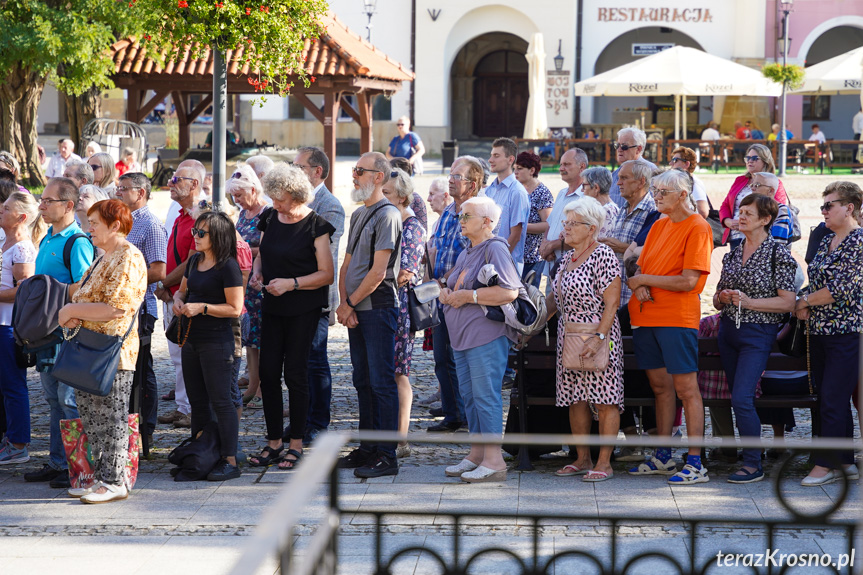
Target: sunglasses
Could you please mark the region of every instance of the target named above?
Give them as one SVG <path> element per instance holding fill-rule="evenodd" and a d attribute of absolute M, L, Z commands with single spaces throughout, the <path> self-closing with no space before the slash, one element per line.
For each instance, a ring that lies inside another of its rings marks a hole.
<path fill-rule="evenodd" d="M 206 230 L 196 228 L 192 228 L 191 233 L 193 237 L 197 236 L 198 238 L 203 239 L 209 232 Z"/>
<path fill-rule="evenodd" d="M 592 226 L 593 224 L 588 223 L 584 222 L 580 222 L 571 220 L 563 220 L 562 222 L 562 226 L 567 228 L 576 225 Z"/>
<path fill-rule="evenodd" d="M 678 158 L 672 158 L 669 163 L 671 165 L 673 165 L 678 162 L 683 162 L 687 161 L 682 158 L 676 157 Z"/>
<path fill-rule="evenodd" d="M 173 176 L 169 181 L 170 184 L 174 184 L 174 185 L 178 184 L 180 180 L 198 181 L 194 178 L 175 176 Z"/>
<path fill-rule="evenodd" d="M 92 169 L 94 172 L 98 170 L 102 169 L 102 167 L 101 165 L 97 165 L 89 164 Z"/>
<path fill-rule="evenodd" d="M 650 192 L 654 197 L 658 195 L 664 197 L 669 194 L 678 191 L 676 190 L 667 190 L 659 188 L 653 187 L 651 186 L 649 189 Z"/>
<path fill-rule="evenodd" d="M 399 127 L 406 125 L 403 123 L 397 123 L 396 125 Z"/>
<path fill-rule="evenodd" d="M 205 199 L 198 202 L 198 208 L 201 209 L 212 210 L 212 203 L 209 201 Z"/>
<path fill-rule="evenodd" d="M 352 169 L 354 174 L 361 177 L 367 172 L 380 173 L 385 173 L 383 171 L 355 166 Z"/>
<path fill-rule="evenodd" d="M 467 213 L 463 213 L 458 216 L 458 222 L 463 223 L 473 217 L 480 217 L 475 215 Z"/>
<path fill-rule="evenodd" d="M 744 156 L 744 158 L 743 158 L 745 162 L 755 162 L 761 159 L 758 155 L 754 155 L 750 156 Z"/>
<path fill-rule="evenodd" d="M 841 200 L 833 200 L 827 202 L 819 207 L 819 210 L 823 212 L 828 211 L 832 209 L 834 203 L 843 201 Z"/>
<path fill-rule="evenodd" d="M 618 142 L 614 142 L 612 147 L 616 150 L 620 150 L 627 151 L 627 150 L 639 147 L 638 145 L 628 145 L 622 144 Z"/>

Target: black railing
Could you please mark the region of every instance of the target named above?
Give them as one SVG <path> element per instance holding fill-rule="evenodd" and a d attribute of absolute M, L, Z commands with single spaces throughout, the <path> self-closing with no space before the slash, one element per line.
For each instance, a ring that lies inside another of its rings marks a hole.
<path fill-rule="evenodd" d="M 632 525 L 666 527 L 670 519 L 635 513 L 625 515 L 537 513 L 518 513 L 519 522 L 531 533 L 530 553 L 520 554 L 513 549 L 492 544 L 470 553 L 465 551 L 466 525 L 472 518 L 511 519 L 513 514 L 477 512 L 351 510 L 352 515 L 374 516 L 374 555 L 368 574 L 387 575 L 399 573 L 396 563 L 407 555 L 422 553 L 439 566 L 434 572 L 450 575 L 484 572 L 478 567 L 489 555 L 505 556 L 518 573 L 533 575 L 561 572 L 560 562 L 578 560 L 583 566 L 593 565 L 589 572 L 611 575 L 629 573 L 640 562 L 650 560 L 667 563 L 655 573 L 703 574 L 720 572 L 739 558 L 723 564 L 721 543 L 715 545 L 709 533 L 720 527 L 748 531 L 750 537 L 759 536 L 767 552 L 776 548 L 779 537 L 811 530 L 842 539 L 844 554 L 835 555 L 830 565 L 822 563 L 830 555 L 796 552 L 761 556 L 761 567 L 752 566 L 751 573 L 783 574 L 816 563 L 823 572 L 860 574 L 863 557 L 856 556 L 863 515 L 856 520 L 840 517 L 853 481 L 842 475 L 841 490 L 830 507 L 810 513 L 794 506 L 783 492 L 782 482 L 798 454 L 846 449 L 861 449 L 861 440 L 767 441 L 753 439 L 736 442 L 738 447 L 788 447 L 793 453 L 772 473 L 774 495 L 789 517 L 781 519 L 752 519 L 720 513 L 672 520 L 682 525 L 688 548 L 688 560 L 682 560 L 666 549 L 660 540 L 655 548 L 631 554 L 621 533 Z M 336 462 L 341 449 L 349 441 L 397 441 L 399 435 L 370 432 L 347 434 L 334 432 L 320 436 L 313 452 L 287 484 L 283 496 L 274 503 L 234 568 L 231 575 L 254 573 L 268 557 L 278 556 L 282 575 L 338 574 L 338 542 L 340 521 L 343 511 L 339 504 L 340 482 Z M 446 548 L 410 545 L 395 549 L 385 543 L 391 519 L 401 517 L 448 517 L 452 523 L 431 527 L 437 533 L 452 537 Z M 546 554 L 541 551 L 542 531 L 562 522 L 587 525 L 599 520 L 604 550 L 586 549 L 575 536 L 565 549 Z M 537 445 L 621 445 L 652 448 L 662 444 L 654 438 L 622 441 L 617 439 L 563 435 L 507 435 L 506 443 Z M 328 508 L 301 554 L 295 553 L 295 532 L 304 509 L 297 502 L 309 502 L 328 480 Z M 434 436 L 409 437 L 412 443 L 457 444 L 473 443 L 500 444 L 504 440 L 495 436 Z M 693 439 L 672 447 L 713 447 L 721 444 L 717 441 Z"/>

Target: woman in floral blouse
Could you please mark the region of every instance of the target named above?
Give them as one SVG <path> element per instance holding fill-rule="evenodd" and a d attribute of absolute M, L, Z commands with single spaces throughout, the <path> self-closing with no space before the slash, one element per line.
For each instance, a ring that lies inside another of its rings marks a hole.
<path fill-rule="evenodd" d="M 111 199 L 95 203 L 88 211 L 89 230 L 94 246 L 104 251 L 104 255 L 94 262 L 80 283 L 70 286 L 71 302 L 59 310 L 59 325 L 72 329 L 79 326 L 102 334 L 124 336 L 143 300 L 147 284 L 147 265 L 141 252 L 125 239 L 133 224 L 130 210 L 122 201 Z M 139 346 L 137 330 L 132 329 L 122 344 L 118 370 L 110 393 L 105 398 L 76 390 L 76 399 L 84 429 L 87 433 L 94 461 L 94 480 L 92 484 L 69 490 L 69 495 L 87 503 L 102 503 L 126 498 L 129 494 L 123 480 L 128 450 L 128 423 L 129 401 Z"/>
<path fill-rule="evenodd" d="M 525 279 L 531 271 L 535 271 L 531 284 L 539 287 L 545 263 L 539 252 L 540 245 L 549 228 L 547 220 L 551 213 L 554 203 L 554 199 L 549 189 L 539 181 L 538 176 L 541 170 L 541 162 L 539 156 L 531 152 L 524 151 L 518 154 L 514 167 L 514 173 L 517 180 L 523 185 L 529 194 L 530 206 L 524 255 L 524 269 L 521 277 Z"/>
<path fill-rule="evenodd" d="M 424 238 L 425 230 L 415 216 L 411 215 L 409 209 L 414 195 L 412 182 L 407 173 L 396 168 L 383 188 L 383 192 L 387 199 L 398 208 L 401 214 L 403 227 L 401 242 L 401 265 L 397 280 L 399 301 L 399 311 L 395 350 L 395 376 L 399 399 L 399 433 L 407 434 L 410 421 L 410 413 L 413 396 L 409 378 L 415 334 L 410 329 L 410 319 L 408 309 L 408 285 L 416 285 L 423 279 L 420 267 L 425 250 Z M 407 457 L 410 453 L 410 448 L 406 441 L 397 445 L 396 457 Z"/>
<path fill-rule="evenodd" d="M 721 360 L 726 374 L 738 431 L 741 437 L 760 437 L 761 425 L 754 403 L 757 385 L 786 314 L 793 310 L 795 299 L 794 282 L 796 263 L 787 248 L 772 239 L 770 230 L 778 212 L 778 203 L 772 198 L 752 193 L 741 201 L 739 212 L 739 230 L 744 236 L 744 241 L 724 257 L 721 276 L 713 300 L 714 306 L 722 311 L 718 339 Z M 761 462 L 761 449 L 743 449 L 743 466 L 728 478 L 729 483 L 748 483 L 760 481 L 764 478 Z"/>
<path fill-rule="evenodd" d="M 834 233 L 823 238 L 817 252 L 808 269 L 810 282 L 807 292 L 797 303 L 796 311 L 797 319 L 809 321 L 811 372 L 813 384 L 820 397 L 821 437 L 853 438 L 853 422 L 849 401 L 858 384 L 859 346 L 860 333 L 863 329 L 863 275 L 859 272 L 863 266 L 863 232 L 858 223 L 863 202 L 863 193 L 858 185 L 852 182 L 838 181 L 828 185 L 822 195 L 825 202 L 821 207 L 826 227 Z M 803 486 L 823 485 L 836 481 L 841 475 L 835 463 L 840 462 L 848 479 L 859 479 L 859 472 L 854 463 L 853 449 L 831 453 L 820 452 L 815 459 L 816 465 L 802 482 Z"/>

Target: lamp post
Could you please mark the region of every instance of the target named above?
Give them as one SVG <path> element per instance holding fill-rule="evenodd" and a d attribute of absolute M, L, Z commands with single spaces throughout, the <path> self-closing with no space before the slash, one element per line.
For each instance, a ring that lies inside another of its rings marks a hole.
<path fill-rule="evenodd" d="M 561 72 L 563 67 L 564 62 L 564 58 L 562 55 L 562 38 L 559 41 L 559 46 L 557 55 L 553 58 L 555 70 L 558 72 Z"/>
<path fill-rule="evenodd" d="M 373 16 L 375 13 L 376 4 L 377 0 L 363 0 L 364 11 L 368 18 L 368 22 L 366 27 L 367 33 L 367 41 L 371 44 L 371 33 L 372 25 L 371 21 Z"/>
<path fill-rule="evenodd" d="M 787 153 L 786 106 L 786 100 L 787 82 L 783 80 L 781 98 L 782 104 L 780 130 L 780 147 L 779 170 L 779 177 L 783 177 L 786 175 Z M 787 63 L 787 59 L 789 40 L 789 17 L 794 0 L 780 0 L 781 8 L 783 15 L 783 72 Z"/>

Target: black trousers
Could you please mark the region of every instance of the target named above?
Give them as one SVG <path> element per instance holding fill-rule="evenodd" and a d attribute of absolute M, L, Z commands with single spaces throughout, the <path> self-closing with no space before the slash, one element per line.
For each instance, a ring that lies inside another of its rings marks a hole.
<path fill-rule="evenodd" d="M 144 373 L 136 373 L 134 382 L 137 387 L 139 383 L 143 384 L 142 403 L 140 410 L 140 427 L 141 433 L 151 434 L 155 431 L 158 409 L 158 395 L 157 380 L 153 368 L 153 360 L 149 341 L 154 329 L 156 318 L 146 313 L 141 313 L 138 317 L 138 334 L 141 342 L 148 341 L 139 345 L 139 354 L 136 367 Z M 134 387 L 129 401 L 130 411 L 135 405 L 134 396 L 138 390 Z"/>
<path fill-rule="evenodd" d="M 190 339 L 182 348 L 182 366 L 186 389 L 191 408 L 191 431 L 193 438 L 210 421 L 215 421 L 218 427 L 221 446 L 220 453 L 222 457 L 231 457 L 236 455 L 239 423 L 232 396 L 232 387 L 234 355 L 234 342 L 232 338 L 223 341 L 211 342 L 195 342 Z"/>
<path fill-rule="evenodd" d="M 319 308 L 301 315 L 286 317 L 262 313 L 260 360 L 260 387 L 268 440 L 277 440 L 283 437 L 283 406 L 281 386 L 282 373 L 289 393 L 290 439 L 303 439 L 309 411 L 309 388 L 307 375 L 309 354 L 321 315 Z"/>

